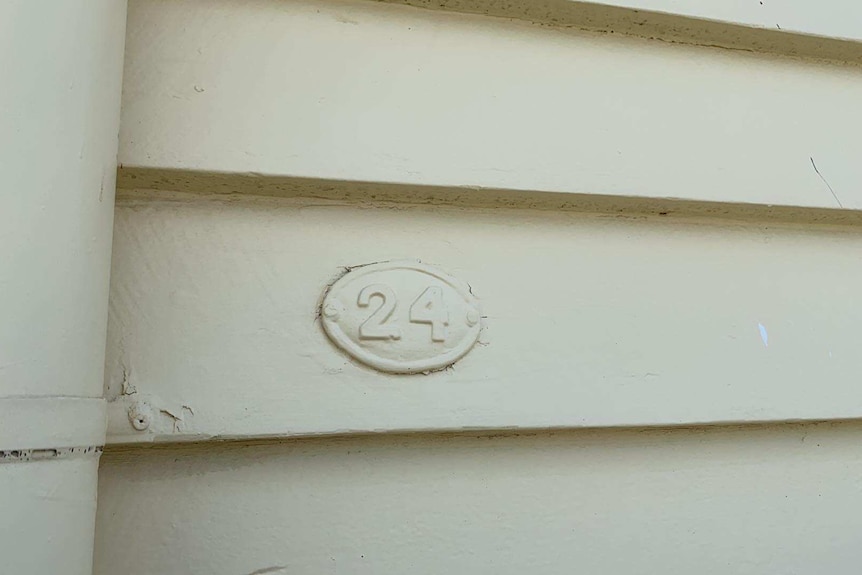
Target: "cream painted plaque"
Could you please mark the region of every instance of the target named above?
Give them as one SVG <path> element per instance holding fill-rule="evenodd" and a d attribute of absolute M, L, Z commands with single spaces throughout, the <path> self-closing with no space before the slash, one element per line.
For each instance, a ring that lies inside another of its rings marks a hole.
<path fill-rule="evenodd" d="M 321 305 L 320 315 L 325 332 L 336 346 L 358 361 L 379 370 L 394 373 L 423 373 L 445 368 L 463 357 L 478 341 L 482 317 L 478 301 L 471 293 L 469 286 L 438 269 L 416 261 L 392 261 L 351 268 L 329 288 Z"/>

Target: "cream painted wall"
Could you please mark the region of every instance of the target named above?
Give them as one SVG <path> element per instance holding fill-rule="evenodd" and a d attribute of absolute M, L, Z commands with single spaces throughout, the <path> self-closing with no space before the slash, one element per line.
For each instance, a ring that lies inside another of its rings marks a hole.
<path fill-rule="evenodd" d="M 363 2 L 252 2 L 183 0 L 169 3 L 142 1 L 132 3 L 119 160 L 125 168 L 173 169 L 362 181 L 649 197 L 831 208 L 862 208 L 862 169 L 853 143 L 862 129 L 862 69 L 856 64 L 838 64 L 555 29 L 506 20 Z"/>
<path fill-rule="evenodd" d="M 862 7 L 857 3 L 840 0 L 829 0 L 813 3 L 802 0 L 786 0 L 781 2 L 734 0 L 597 0 L 602 4 L 720 21 L 762 28 L 777 28 L 789 33 L 802 33 L 820 36 L 862 40 Z"/>
<path fill-rule="evenodd" d="M 111 442 L 192 441 L 210 438 L 287 436 L 398 430 L 439 430 L 690 424 L 724 422 L 860 418 L 860 313 L 850 304 L 862 289 L 862 240 L 857 227 L 693 219 L 682 216 L 616 216 L 535 210 L 408 206 L 357 206 L 331 200 L 204 197 L 161 193 L 162 200 L 132 192 L 117 207 L 107 377 Z M 487 316 L 479 345 L 448 371 L 410 377 L 382 374 L 356 364 L 330 344 L 315 318 L 320 295 L 345 266 L 412 257 L 434 264 L 470 283 Z M 153 425 L 142 431 L 132 428 L 126 411 L 143 401 L 155 411 Z"/>
<path fill-rule="evenodd" d="M 862 177 L 855 142 L 861 127 L 862 53 L 851 2 L 756 4 L 649 0 L 645 3 L 537 1 L 503 7 L 479 0 L 433 2 L 429 11 L 399 4 L 336 0 L 133 0 L 129 12 L 105 384 L 110 441 L 100 469 L 94 574 L 103 575 L 235 575 L 347 573 L 669 573 L 855 573 L 862 556 L 860 513 L 859 314 Z M 321 295 L 345 267 L 394 258 L 420 258 L 469 283 L 485 312 L 481 343 L 449 371 L 394 377 L 359 366 L 330 344 L 315 320 Z M 778 16 L 784 30 L 760 30 Z"/>
<path fill-rule="evenodd" d="M 530 436 L 456 437 L 404 436 L 173 449 L 159 448 L 105 454 L 101 471 L 95 574 L 250 575 L 254 573 L 301 574 L 437 574 L 441 573 L 558 574 L 562 572 L 783 575 L 789 573 L 856 573 L 862 549 L 860 425 L 848 423 L 736 429 L 593 431 Z"/>
<path fill-rule="evenodd" d="M 589 2 L 570 0 L 536 0 L 532 2 L 498 3 L 488 0 L 383 0 L 430 8 L 438 8 L 484 14 L 491 14 L 574 27 L 592 27 L 598 23 L 615 19 L 618 33 L 621 23 L 625 33 L 638 33 L 626 25 L 626 15 L 630 15 L 633 22 L 651 29 L 652 23 L 663 22 L 662 32 L 680 33 L 687 30 L 692 42 L 698 42 L 694 32 L 719 29 L 704 24 L 711 21 L 722 26 L 725 40 L 734 36 L 755 38 L 739 29 L 752 27 L 758 38 L 764 38 L 764 31 L 780 31 L 784 38 L 784 47 L 792 46 L 794 39 L 802 35 L 810 35 L 819 41 L 828 38 L 858 41 L 862 38 L 862 10 L 857 3 L 846 0 L 821 0 L 817 2 L 802 0 L 660 0 L 597 0 Z M 660 19 L 663 15 L 671 18 Z"/>

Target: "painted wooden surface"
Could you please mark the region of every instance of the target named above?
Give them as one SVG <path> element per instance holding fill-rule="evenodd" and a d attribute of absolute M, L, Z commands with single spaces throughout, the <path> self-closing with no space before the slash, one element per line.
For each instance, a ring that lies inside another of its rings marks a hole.
<path fill-rule="evenodd" d="M 566 27 L 602 28 L 610 26 L 618 32 L 647 36 L 657 32 L 662 36 L 679 33 L 675 40 L 690 34 L 689 42 L 698 42 L 695 33 L 719 29 L 708 25 L 711 21 L 724 27 L 724 41 L 733 35 L 764 38 L 764 31 L 779 31 L 786 40 L 801 35 L 808 35 L 821 42 L 827 37 L 855 41 L 862 39 L 862 11 L 859 5 L 851 0 L 822 0 L 815 3 L 799 0 L 600 0 L 585 2 L 569 0 L 535 0 L 513 3 L 501 3 L 490 0 L 382 0 L 421 7 L 514 18 Z M 753 28 L 751 36 L 743 28 Z"/>
<path fill-rule="evenodd" d="M 363 181 L 650 197 L 848 209 L 862 208 L 862 169 L 854 143 L 862 129 L 862 67 L 539 27 L 521 22 L 364 2 L 231 2 L 135 0 L 130 9 L 120 154 L 123 166 Z"/>
<path fill-rule="evenodd" d="M 106 416 L 106 402 L 101 398 L 69 397 L 34 397 L 26 398 L 17 397 L 13 398 L 0 398 L 0 451 L 65 449 L 72 448 L 86 448 L 103 445 L 105 440 Z"/>
<path fill-rule="evenodd" d="M 862 237 L 855 226 L 805 226 L 777 223 L 757 224 L 675 218 L 407 206 L 363 207 L 318 200 L 211 198 L 179 195 L 170 200 L 126 199 L 117 205 L 107 372 L 111 442 L 128 442 L 405 430 L 690 424 L 741 421 L 850 418 L 862 417 L 860 314 L 854 302 L 862 286 Z M 355 364 L 329 342 L 316 319 L 320 296 L 344 267 L 400 258 L 420 258 L 469 283 L 486 316 L 479 346 L 446 372 L 409 376 L 385 375 Z M 146 431 L 132 429 L 126 411 L 140 401 L 150 402 L 157 418 Z"/>
<path fill-rule="evenodd" d="M 862 40 L 862 4 L 848 0 L 821 0 L 814 3 L 803 0 L 785 0 L 779 1 L 763 0 L 592 0 L 596 3 L 640 10 L 646 10 L 727 22 L 763 28 L 775 28 L 790 32 L 797 32 L 822 36 Z"/>
<path fill-rule="evenodd" d="M 784 575 L 788 573 L 856 573 L 861 558 L 862 449 L 859 423 L 736 429 L 574 432 L 529 437 L 455 438 L 402 437 L 304 441 L 255 446 L 220 444 L 217 449 L 148 449 L 105 454 L 101 468 L 95 575 L 218 575 L 355 573 L 381 575 L 458 573 L 557 574 L 561 572 Z"/>
<path fill-rule="evenodd" d="M 860 421 L 776 423 L 780 421 L 862 418 L 860 312 L 854 304 L 862 286 L 862 174 L 854 143 L 862 125 L 857 7 L 846 2 L 738 2 L 533 0 L 515 5 L 482 0 L 341 1 L 134 0 L 130 6 L 106 370 L 110 445 L 100 467 L 95 575 L 194 575 L 472 573 L 856 573 L 860 552 Z M 483 309 L 481 343 L 446 372 L 406 376 L 382 374 L 352 361 L 329 342 L 316 318 L 324 291 L 349 266 L 399 258 L 423 260 L 467 283 Z M 396 4 L 415 4 L 481 15 L 423 10 Z M 488 17 L 511 16 L 551 27 Z"/>
<path fill-rule="evenodd" d="M 554 28 L 579 30 L 660 40 L 671 43 L 718 47 L 727 49 L 857 63 L 862 62 L 862 45 L 860 41 L 860 13 L 858 5 L 850 0 L 830 0 L 813 3 L 799 0 L 777 2 L 760 0 L 751 1 L 697 0 L 602 0 L 595 2 L 564 0 L 532 0 L 521 2 L 499 2 L 495 0 L 382 0 L 389 3 L 501 18 L 516 19 Z"/>
<path fill-rule="evenodd" d="M 92 574 L 98 462 L 106 430 L 103 384 L 109 277 L 126 0 L 3 0 L 0 4 L 0 573 L 13 575 L 88 575 Z"/>
<path fill-rule="evenodd" d="M 0 461 L 0 508 L 4 511 L 0 520 L 0 549 L 4 573 L 45 575 L 61 573 L 71 575 L 91 575 L 92 571 L 99 459 L 97 453 L 90 452 L 62 458 L 49 458 L 37 461 L 18 462 Z"/>
<path fill-rule="evenodd" d="M 0 258 L 0 396 L 101 396 L 116 162 L 126 1 L 104 0 L 51 1 L 39 6 L 24 0 L 8 0 L 0 5 Z"/>

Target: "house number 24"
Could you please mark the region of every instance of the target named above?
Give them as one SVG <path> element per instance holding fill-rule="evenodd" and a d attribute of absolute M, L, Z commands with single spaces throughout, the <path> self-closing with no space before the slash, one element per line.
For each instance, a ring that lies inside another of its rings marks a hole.
<path fill-rule="evenodd" d="M 378 370 L 393 373 L 427 373 L 447 367 L 465 355 L 477 341 L 482 327 L 479 302 L 472 293 L 469 286 L 439 269 L 416 261 L 402 260 L 355 266 L 328 288 L 320 305 L 319 313 L 325 333 L 334 344 L 354 359 Z"/>
<path fill-rule="evenodd" d="M 391 287 L 381 282 L 365 286 L 359 293 L 357 303 L 359 307 L 369 308 L 376 299 L 380 304 L 367 319 L 359 326 L 359 338 L 363 340 L 399 340 L 402 336 L 401 329 L 397 324 L 397 296 Z M 443 300 L 443 291 L 441 287 L 429 286 L 422 292 L 409 309 L 409 323 L 430 325 L 430 341 L 442 342 L 446 340 L 449 315 Z"/>

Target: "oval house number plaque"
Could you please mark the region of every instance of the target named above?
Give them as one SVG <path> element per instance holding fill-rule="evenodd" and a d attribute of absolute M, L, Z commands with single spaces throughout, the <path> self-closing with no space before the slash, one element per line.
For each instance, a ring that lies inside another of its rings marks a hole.
<path fill-rule="evenodd" d="M 480 331 L 481 314 L 477 299 L 471 294 L 468 286 L 436 268 L 415 261 L 379 263 L 353 268 L 330 287 L 321 305 L 321 316 L 324 330 L 332 341 L 353 358 L 378 370 L 395 373 L 417 373 L 438 370 L 449 366 L 465 355 L 477 341 Z"/>

